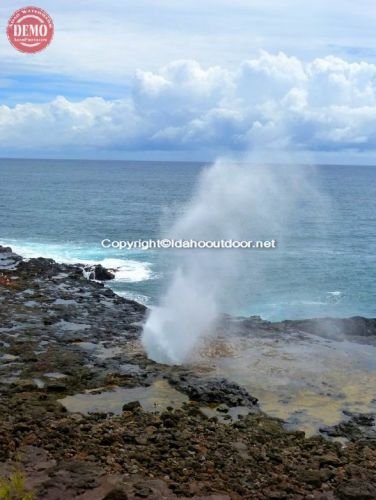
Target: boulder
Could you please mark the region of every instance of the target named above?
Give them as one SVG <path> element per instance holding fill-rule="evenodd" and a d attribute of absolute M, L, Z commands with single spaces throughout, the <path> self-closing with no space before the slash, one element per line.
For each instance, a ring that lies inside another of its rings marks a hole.
<path fill-rule="evenodd" d="M 94 267 L 93 273 L 94 275 L 94 279 L 100 281 L 104 281 L 111 280 L 115 278 L 115 274 L 111 272 L 107 269 L 102 266 L 102 265 L 99 264 Z"/>
<path fill-rule="evenodd" d="M 178 389 L 188 395 L 191 400 L 209 404 L 224 404 L 229 407 L 242 406 L 258 410 L 257 399 L 249 394 L 246 389 L 233 382 L 231 382 L 224 378 L 203 378 L 192 375 L 174 376 L 169 376 L 169 381 Z"/>
<path fill-rule="evenodd" d="M 122 408 L 123 411 L 132 411 L 137 410 L 141 408 L 141 406 L 140 402 L 136 400 L 137 401 L 132 401 L 124 404 Z"/>

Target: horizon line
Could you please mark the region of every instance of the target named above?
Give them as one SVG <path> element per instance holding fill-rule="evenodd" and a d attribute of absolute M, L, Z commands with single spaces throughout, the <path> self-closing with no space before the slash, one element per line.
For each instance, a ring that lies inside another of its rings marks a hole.
<path fill-rule="evenodd" d="M 0 162 L 7 161 L 40 161 L 47 162 L 45 161 L 68 162 L 98 162 L 127 163 L 153 163 L 157 164 L 166 163 L 196 164 L 203 165 L 209 165 L 215 163 L 216 160 L 151 160 L 129 159 L 117 159 L 103 158 L 99 159 L 83 158 L 43 158 L 7 157 L 0 157 Z M 340 163 L 314 162 L 310 163 L 306 162 L 289 162 L 285 163 L 271 162 L 265 162 L 266 164 L 274 166 L 285 166 L 289 165 L 314 166 L 339 167 L 355 167 L 359 168 L 368 167 L 376 167 L 374 164 Z M 233 163 L 242 164 L 254 164 L 258 162 L 234 160 Z"/>

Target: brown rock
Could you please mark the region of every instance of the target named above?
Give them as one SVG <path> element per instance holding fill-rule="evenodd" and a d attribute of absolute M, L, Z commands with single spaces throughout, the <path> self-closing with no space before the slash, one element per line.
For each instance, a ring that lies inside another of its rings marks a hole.
<path fill-rule="evenodd" d="M 129 497 L 123 490 L 116 488 L 112 490 L 104 497 L 103 496 L 103 500 L 127 500 Z"/>
<path fill-rule="evenodd" d="M 376 485 L 362 480 L 351 480 L 345 484 L 338 487 L 336 492 L 338 496 L 341 500 L 375 500 L 376 496 Z"/>

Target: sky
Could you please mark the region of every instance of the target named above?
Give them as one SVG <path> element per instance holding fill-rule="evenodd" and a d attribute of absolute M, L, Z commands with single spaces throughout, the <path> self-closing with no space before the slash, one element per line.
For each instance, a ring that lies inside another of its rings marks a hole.
<path fill-rule="evenodd" d="M 9 44 L 5 32 L 8 19 L 16 9 L 28 5 L 17 0 L 2 0 L 0 8 L 0 157 L 13 157 L 208 160 L 224 154 L 238 156 L 247 155 L 256 149 L 277 155 L 286 151 L 315 162 L 372 164 L 376 145 L 376 3 L 372 0 L 348 1 L 262 0 L 124 0 L 120 2 L 91 0 L 37 1 L 34 5 L 45 9 L 55 21 L 55 38 L 44 52 L 30 55 L 18 52 Z"/>

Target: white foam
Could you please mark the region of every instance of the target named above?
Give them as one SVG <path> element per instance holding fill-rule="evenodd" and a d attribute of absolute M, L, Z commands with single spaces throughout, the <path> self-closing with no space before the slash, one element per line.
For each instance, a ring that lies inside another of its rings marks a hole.
<path fill-rule="evenodd" d="M 81 259 L 79 263 L 89 266 L 101 265 L 115 274 L 115 280 L 125 282 L 139 282 L 153 279 L 157 276 L 152 272 L 150 263 L 128 259 L 128 260 L 107 258 L 102 260 L 89 260 Z M 89 272 L 85 272 L 88 278 Z"/>
<path fill-rule="evenodd" d="M 153 274 L 150 267 L 151 267 L 149 263 L 142 262 L 130 260 L 122 264 L 115 272 L 115 279 L 120 281 L 133 282 L 137 282 L 149 280 L 154 278 Z M 103 263 L 104 267 L 110 267 L 105 265 Z"/>
<path fill-rule="evenodd" d="M 132 300 L 144 305 L 148 305 L 150 298 L 142 294 L 136 293 L 137 292 L 125 291 L 116 291 L 116 294 L 127 299 Z M 153 306 L 149 306 L 150 309 Z"/>
<path fill-rule="evenodd" d="M 26 258 L 34 258 L 41 257 L 50 258 L 59 263 L 74 264 L 82 264 L 86 266 L 100 265 L 115 272 L 115 280 L 129 283 L 138 282 L 154 279 L 158 276 L 152 271 L 150 262 L 139 261 L 132 259 L 104 258 L 89 259 L 85 258 L 81 258 L 81 255 L 90 253 L 89 249 L 81 248 L 74 248 L 67 246 L 56 244 L 42 244 L 30 242 L 24 242 L 20 245 L 16 240 L 9 240 L 5 242 L 0 242 L 1 245 L 7 246 L 11 246 L 14 252 Z M 89 272 L 84 271 L 85 277 L 89 278 Z"/>
<path fill-rule="evenodd" d="M 0 254 L 0 270 L 15 270 L 18 264 L 18 263 L 11 254 L 5 253 L 4 254 Z"/>
<path fill-rule="evenodd" d="M 59 245 L 55 244 L 39 244 L 31 242 L 24 242 L 23 241 L 21 245 L 17 240 L 8 240 L 4 241 L 0 241 L 0 245 L 7 246 L 11 246 L 13 251 L 27 259 L 30 258 L 36 258 L 40 257 L 51 258 L 59 262 L 66 262 L 70 260 L 68 254 L 68 250 Z"/>

